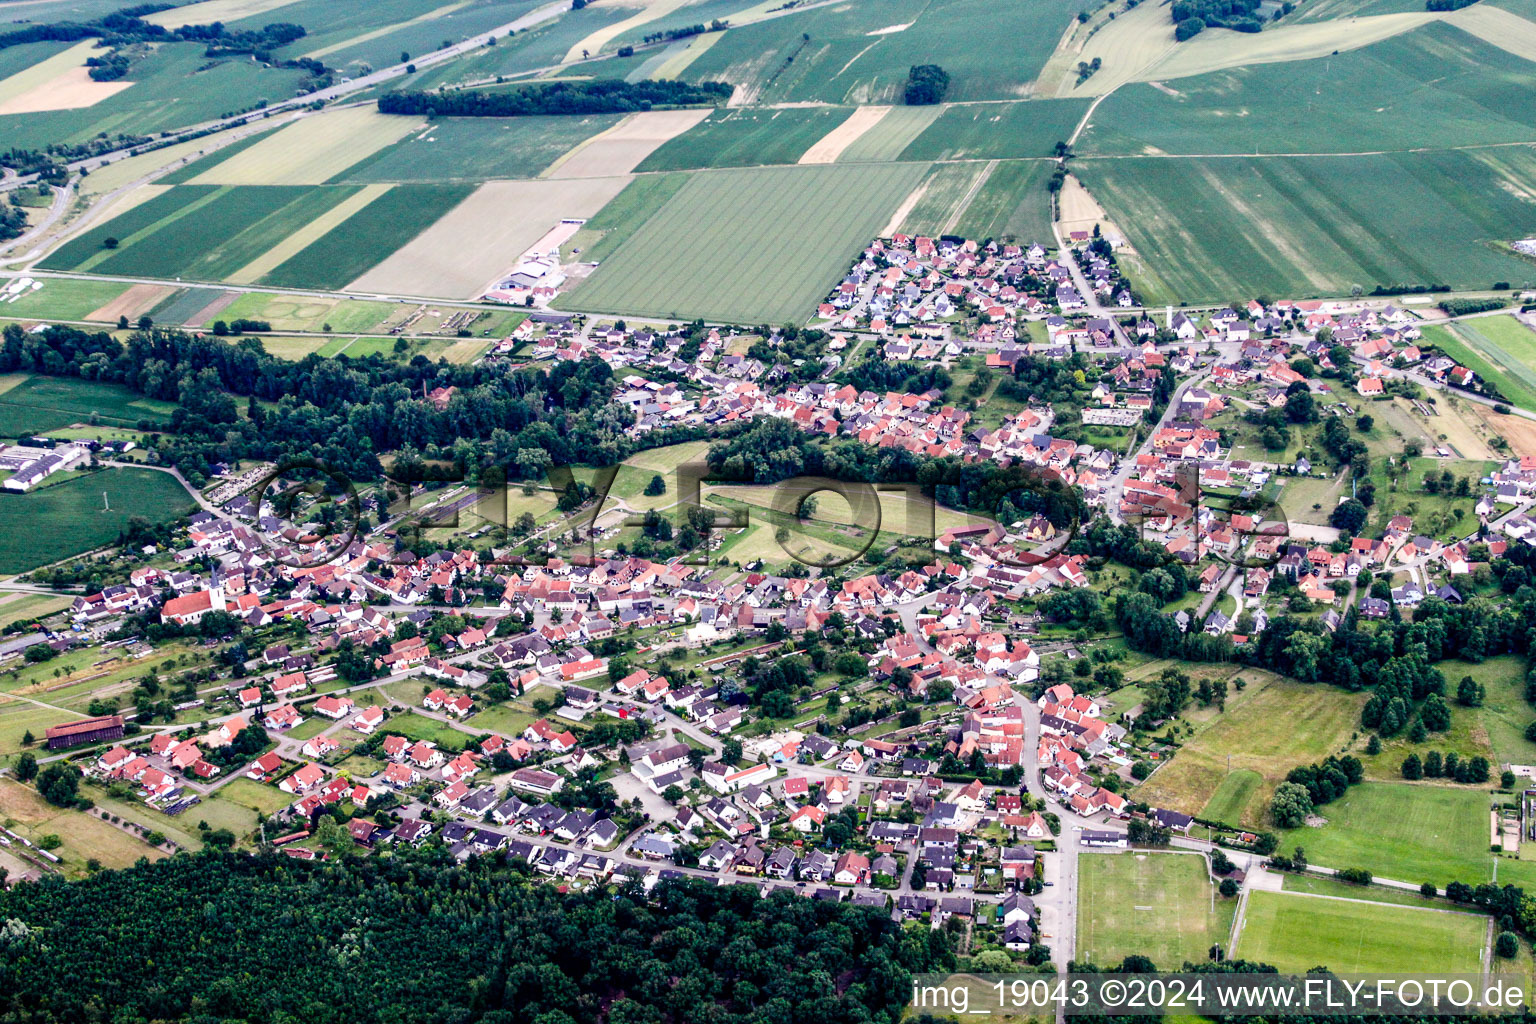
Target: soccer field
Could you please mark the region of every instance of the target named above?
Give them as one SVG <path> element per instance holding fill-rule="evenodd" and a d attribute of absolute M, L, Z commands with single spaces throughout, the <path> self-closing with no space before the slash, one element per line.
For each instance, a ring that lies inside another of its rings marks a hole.
<path fill-rule="evenodd" d="M 1121 854 L 1084 854 L 1079 857 L 1079 887 L 1077 957 L 1105 967 L 1117 965 L 1127 954 L 1147 955 L 1161 970 L 1177 970 L 1185 961 L 1204 962 L 1211 945 L 1227 943 L 1236 902 L 1216 895 L 1203 857 L 1193 854 L 1132 852 Z"/>
<path fill-rule="evenodd" d="M 1317 965 L 1347 973 L 1431 971 L 1468 974 L 1478 973 L 1489 919 L 1480 915 L 1263 891 L 1250 892 L 1234 956 L 1271 965 L 1282 971 L 1304 972 Z"/>
<path fill-rule="evenodd" d="M 696 317 L 739 323 L 778 322 L 805 317 L 845 269 L 850 259 L 875 235 L 927 168 L 924 164 L 832 165 L 699 172 L 584 282 L 563 299 L 565 307 L 576 310 L 685 318 Z"/>

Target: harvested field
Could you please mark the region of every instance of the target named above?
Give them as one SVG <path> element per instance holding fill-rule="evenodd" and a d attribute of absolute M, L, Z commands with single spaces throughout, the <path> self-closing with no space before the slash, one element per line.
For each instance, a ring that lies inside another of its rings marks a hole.
<path fill-rule="evenodd" d="M 520 256 L 563 217 L 591 217 L 619 193 L 631 179 L 620 177 L 487 183 L 380 264 L 351 283 L 348 289 L 389 294 L 422 294 L 451 298 L 472 297 L 482 292 L 498 275 L 510 270 Z"/>
<path fill-rule="evenodd" d="M 46 111 L 87 108 L 132 86 L 132 81 L 101 82 L 91 79 L 87 67 L 67 69 L 48 82 L 42 83 L 30 90 L 0 103 L 0 115 L 33 113 Z"/>
<path fill-rule="evenodd" d="M 417 129 L 423 123 L 417 118 L 381 114 L 369 106 L 343 108 L 300 119 L 192 178 L 191 184 L 252 185 L 288 185 L 321 184 Z"/>
<path fill-rule="evenodd" d="M 1336 52 L 1354 50 L 1408 31 L 1445 16 L 1441 12 L 1413 11 L 1349 19 L 1347 32 L 1336 22 L 1283 24 L 1259 33 L 1241 33 L 1225 29 L 1212 28 L 1176 47 L 1165 57 L 1145 68 L 1138 77 L 1142 80 L 1168 80 L 1242 66 L 1325 57 Z"/>
<path fill-rule="evenodd" d="M 189 24 L 208 24 L 216 21 L 228 24 L 243 18 L 266 14 L 293 2 L 293 0 L 204 0 L 204 2 L 189 4 L 145 16 L 143 21 L 173 29 Z M 277 21 L 283 20 L 279 15 L 268 20 Z"/>
<path fill-rule="evenodd" d="M 699 172 L 563 302 L 568 308 L 672 317 L 703 317 L 741 323 L 780 322 L 805 316 L 844 269 L 849 258 L 871 239 L 894 207 L 916 184 L 926 168 L 922 164 L 832 165 Z"/>
<path fill-rule="evenodd" d="M 258 257 L 232 273 L 226 275 L 226 280 L 236 284 L 249 284 L 259 281 L 282 264 L 338 226 L 388 191 L 393 186 L 382 184 L 364 186 L 344 200 L 309 221 Z"/>
<path fill-rule="evenodd" d="M 687 131 L 709 116 L 709 109 L 642 112 L 630 115 L 616 125 L 576 146 L 544 171 L 542 176 L 554 179 L 600 177 L 630 173 L 658 148 L 673 138 Z"/>
<path fill-rule="evenodd" d="M 866 106 L 857 108 L 847 120 L 835 127 L 803 153 L 797 161 L 801 164 L 815 164 L 832 163 L 838 161 L 846 150 L 868 132 L 875 128 L 894 108 L 887 106 Z"/>
<path fill-rule="evenodd" d="M 1064 236 L 1071 231 L 1084 230 L 1091 232 L 1097 226 L 1105 236 L 1125 237 L 1113 224 L 1102 207 L 1075 176 L 1068 174 L 1058 195 L 1058 217 L 1056 222 Z"/>
<path fill-rule="evenodd" d="M 77 43 L 18 69 L 0 80 L 0 109 L 18 99 L 29 95 L 44 87 L 71 70 L 84 68 L 86 59 L 96 50 L 96 40 L 88 39 Z M 39 49 L 38 55 L 48 51 Z"/>
<path fill-rule="evenodd" d="M 1497 436 L 1502 437 L 1509 443 L 1510 449 L 1516 455 L 1536 457 L 1536 422 L 1522 417 L 1496 413 L 1491 408 L 1473 403 L 1468 403 L 1467 407 L 1470 414 L 1475 417 Z"/>
<path fill-rule="evenodd" d="M 174 287 L 167 285 L 136 284 L 132 286 L 125 292 L 112 301 L 88 314 L 84 319 L 115 323 L 124 315 L 132 322 L 151 309 L 175 291 Z"/>
<path fill-rule="evenodd" d="M 1536 61 L 1536 23 L 1501 8 L 1481 4 L 1477 4 L 1451 13 L 1445 21 L 1491 44 L 1527 60 Z"/>

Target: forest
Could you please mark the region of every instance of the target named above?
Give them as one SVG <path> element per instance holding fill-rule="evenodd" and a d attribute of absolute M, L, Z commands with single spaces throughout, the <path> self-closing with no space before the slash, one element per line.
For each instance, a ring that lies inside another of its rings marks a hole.
<path fill-rule="evenodd" d="M 897 1021 L 910 997 L 911 974 L 952 969 L 955 959 L 943 931 L 904 931 L 883 911 L 783 894 L 764 899 L 755 887 L 665 881 L 648 895 L 635 883 L 621 889 L 566 893 L 531 879 L 523 862 L 501 854 L 460 863 L 432 847 L 380 857 L 302 863 L 283 856 L 203 852 L 65 883 L 56 877 L 0 893 L 0 1019 L 44 1022 L 107 1019 L 123 1024 L 163 1020 L 335 1024 L 443 1021 L 548 1024 L 664 1024 L 670 1022 L 849 1024 Z"/>
<path fill-rule="evenodd" d="M 617 78 L 592 81 L 564 81 L 521 86 L 507 91 L 459 90 L 442 93 L 412 92 L 387 93 L 377 100 L 380 113 L 435 116 L 506 117 L 542 115 L 561 115 L 643 111 L 655 108 L 722 104 L 731 94 L 732 86 L 721 82 L 686 83 L 674 80 L 629 82 Z"/>
<path fill-rule="evenodd" d="M 463 366 L 417 357 L 406 365 L 374 355 L 364 359 L 310 356 L 296 364 L 267 354 L 256 337 L 235 342 L 159 329 L 135 332 L 123 343 L 106 333 L 56 326 L 34 335 L 10 324 L 0 345 L 0 372 L 24 371 L 123 384 L 139 394 L 180 404 L 171 421 L 172 436 L 161 437 L 161 454 L 199 486 L 214 463 L 246 458 L 277 460 L 287 456 L 318 459 L 356 481 L 378 480 L 382 474 L 379 455 L 401 450 L 406 467 L 424 456 L 450 461 L 463 479 L 477 483 L 485 474 L 514 479 L 541 477 L 550 465 L 617 464 L 642 445 L 625 434 L 634 417 L 627 409 L 605 400 L 613 388 L 611 368 L 599 359 L 563 363 L 551 369 L 512 369 L 502 362 Z M 643 446 L 662 446 L 697 435 L 686 428 L 651 432 Z M 441 411 L 422 396 L 439 385 L 460 390 Z"/>

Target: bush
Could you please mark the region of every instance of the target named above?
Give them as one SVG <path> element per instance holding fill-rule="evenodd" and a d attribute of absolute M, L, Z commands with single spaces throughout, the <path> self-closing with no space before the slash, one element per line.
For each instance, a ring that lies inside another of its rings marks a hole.
<path fill-rule="evenodd" d="M 1513 932 L 1503 931 L 1498 936 L 1495 943 L 1495 953 L 1500 957 L 1506 959 L 1512 959 L 1518 954 L 1520 946 L 1518 938 Z"/>
<path fill-rule="evenodd" d="M 1207 24 L 1199 17 L 1192 17 L 1182 20 L 1177 24 L 1175 33 L 1176 41 L 1182 42 L 1191 38 L 1203 31 Z"/>
<path fill-rule="evenodd" d="M 1361 868 L 1340 869 L 1335 875 L 1339 880 L 1356 885 L 1371 885 L 1373 878 L 1372 873 L 1368 870 Z"/>

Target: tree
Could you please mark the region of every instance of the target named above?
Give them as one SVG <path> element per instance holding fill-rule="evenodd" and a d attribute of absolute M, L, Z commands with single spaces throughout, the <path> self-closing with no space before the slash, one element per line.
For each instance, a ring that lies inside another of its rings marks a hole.
<path fill-rule="evenodd" d="M 79 770 L 70 765 L 54 763 L 43 769 L 37 778 L 37 786 L 40 793 L 49 803 L 62 807 L 70 807 L 76 803 L 79 783 L 81 778 Z"/>
<path fill-rule="evenodd" d="M 1336 528 L 1356 535 L 1365 524 L 1368 513 L 1366 507 L 1357 498 L 1349 498 L 1337 505 L 1330 515 L 1330 524 Z"/>
<path fill-rule="evenodd" d="M 317 842 L 334 856 L 341 857 L 353 851 L 354 844 L 348 829 L 329 816 L 320 819 L 316 832 Z"/>
<path fill-rule="evenodd" d="M 666 484 L 661 474 L 656 473 L 647 484 L 644 490 L 644 494 L 648 496 L 658 496 L 666 493 Z"/>
<path fill-rule="evenodd" d="M 34 734 L 30 730 L 26 730 L 22 737 L 22 746 L 30 746 L 36 742 Z"/>
<path fill-rule="evenodd" d="M 661 795 L 664 800 L 670 804 L 675 804 L 682 800 L 685 794 L 683 790 L 676 784 L 671 784 L 665 788 Z"/>
<path fill-rule="evenodd" d="M 1443 732 L 1449 729 L 1451 722 L 1451 712 L 1440 695 L 1432 692 L 1425 701 L 1420 710 L 1420 718 L 1428 730 L 1436 732 Z"/>
<path fill-rule="evenodd" d="M 1456 699 L 1459 704 L 1466 707 L 1477 707 L 1483 704 L 1485 694 L 1484 687 L 1476 682 L 1472 676 L 1468 675 L 1463 677 L 1458 686 Z"/>
<path fill-rule="evenodd" d="M 1276 825 L 1282 828 L 1298 828 L 1313 811 L 1313 803 L 1307 789 L 1301 785 L 1290 781 L 1279 784 L 1271 801 L 1271 815 Z"/>
<path fill-rule="evenodd" d="M 904 102 L 908 105 L 932 105 L 942 101 L 950 81 L 948 74 L 939 65 L 928 64 L 911 66 L 904 92 Z"/>
<path fill-rule="evenodd" d="M 1520 947 L 1518 937 L 1510 931 L 1501 931 L 1497 937 L 1495 944 L 1495 953 L 1500 957 L 1506 959 L 1512 959 L 1518 955 Z"/>
<path fill-rule="evenodd" d="M 1233 898 L 1239 893 L 1239 887 L 1236 881 L 1230 878 L 1226 878 L 1220 883 L 1219 890 L 1220 894 L 1225 898 Z"/>
<path fill-rule="evenodd" d="M 1423 776 L 1422 762 L 1416 753 L 1412 753 L 1402 762 L 1401 771 L 1403 778 L 1410 780 L 1420 780 Z"/>
<path fill-rule="evenodd" d="M 28 782 L 37 777 L 39 769 L 35 755 L 30 752 L 23 752 L 16 761 L 13 771 L 17 779 L 23 782 Z"/>

